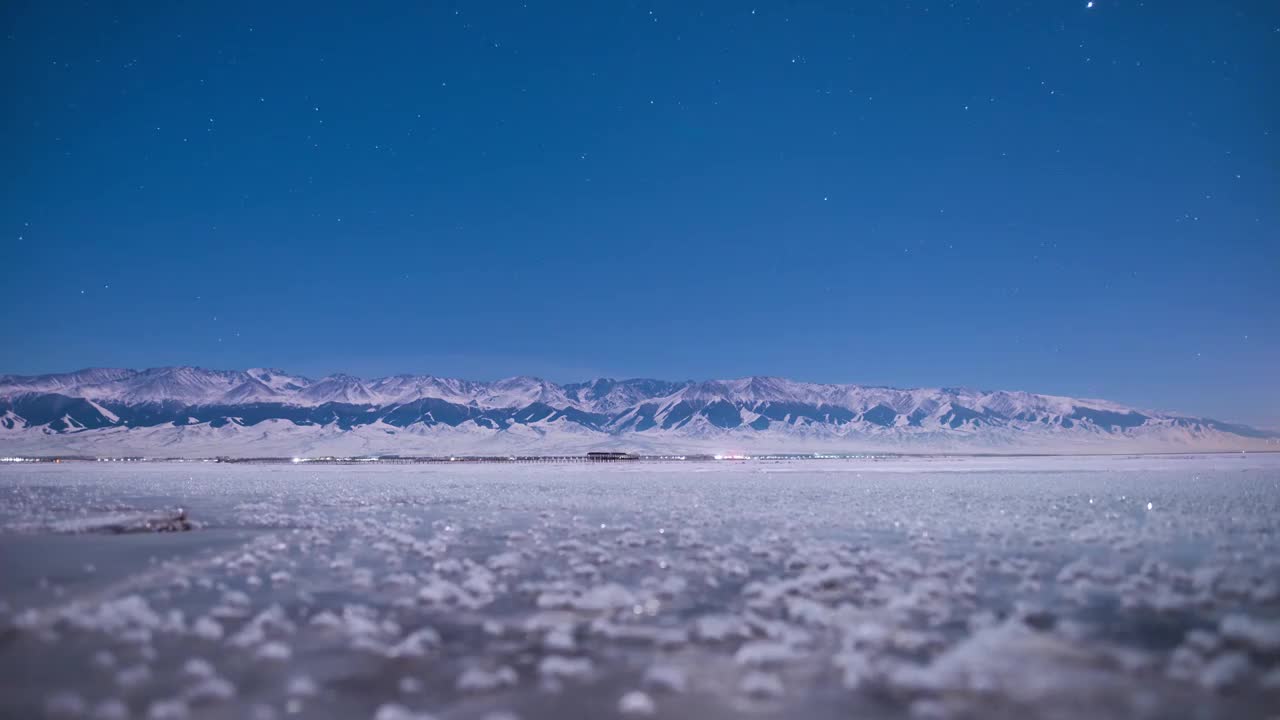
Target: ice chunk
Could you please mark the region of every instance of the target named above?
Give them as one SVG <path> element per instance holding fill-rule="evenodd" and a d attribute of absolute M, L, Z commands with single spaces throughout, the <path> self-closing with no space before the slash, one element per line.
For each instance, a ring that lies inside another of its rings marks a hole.
<path fill-rule="evenodd" d="M 1013 619 L 995 627 L 979 631 L 941 655 L 926 667 L 904 664 L 893 667 L 885 678 L 890 686 L 907 693 L 950 692 L 965 695 L 997 694 L 1020 703 L 1060 702 L 1072 697 L 1083 687 L 1098 689 L 1109 686 L 1117 680 L 1098 654 L 1046 632 L 1037 632 L 1019 620 Z"/>
<path fill-rule="evenodd" d="M 193 526 L 189 520 L 185 509 L 178 508 L 170 511 L 163 511 L 151 514 L 139 513 L 118 513 L 80 518 L 52 523 L 48 529 L 54 532 L 70 534 L 97 533 L 102 534 L 119 534 L 161 532 L 178 532 L 191 530 Z"/>
<path fill-rule="evenodd" d="M 148 708 L 147 715 L 147 720 L 186 720 L 190 715 L 190 709 L 183 700 L 159 700 L 151 703 Z"/>
<path fill-rule="evenodd" d="M 673 693 L 684 693 L 688 684 L 686 673 L 681 669 L 673 665 L 654 665 L 647 669 L 642 680 L 646 686 L 658 690 Z"/>
<path fill-rule="evenodd" d="M 589 658 L 580 658 L 552 655 L 544 658 L 539 662 L 538 671 L 542 677 L 552 679 L 567 679 L 580 680 L 589 677 L 593 670 L 593 664 Z"/>
<path fill-rule="evenodd" d="M 286 661 L 291 657 L 292 651 L 288 646 L 280 642 L 273 641 L 266 643 L 259 647 L 255 654 L 258 659 L 277 662 L 282 662 Z"/>
<path fill-rule="evenodd" d="M 294 675 L 289 681 L 286 690 L 287 694 L 293 697 L 308 697 L 313 696 L 318 693 L 318 688 L 314 680 L 310 677 L 306 675 Z"/>
<path fill-rule="evenodd" d="M 80 629 L 109 633 L 119 633 L 133 629 L 158 630 L 164 625 L 161 616 L 152 609 L 146 599 L 139 595 L 133 594 L 102 603 L 92 609 L 71 608 L 64 612 L 64 617 L 71 625 Z"/>
<path fill-rule="evenodd" d="M 745 639 L 751 637 L 750 628 L 738 617 L 727 615 L 713 615 L 699 618 L 694 625 L 694 636 L 701 640 L 711 642 L 721 642 L 734 639 Z"/>
<path fill-rule="evenodd" d="M 489 671 L 478 668 L 471 668 L 463 672 L 458 679 L 456 684 L 458 691 L 472 693 L 482 693 L 491 692 L 500 688 L 516 685 L 518 678 L 515 670 L 508 666 L 502 666 L 493 671 Z"/>
<path fill-rule="evenodd" d="M 115 679 L 116 684 L 122 688 L 129 689 L 136 688 L 151 680 L 151 670 L 145 665 L 135 665 L 116 672 Z"/>
<path fill-rule="evenodd" d="M 128 708 L 121 700 L 114 698 L 109 698 L 101 701 L 96 705 L 90 715 L 91 720 L 127 720 L 129 716 L 129 712 Z"/>
<path fill-rule="evenodd" d="M 646 693 L 639 691 L 629 691 L 621 697 L 618 704 L 619 713 L 625 716 L 634 717 L 647 717 L 653 715 L 656 709 L 653 701 Z"/>
<path fill-rule="evenodd" d="M 544 638 L 543 643 L 548 650 L 559 652 L 570 652 L 575 649 L 576 644 L 571 627 L 562 627 L 551 629 Z"/>
<path fill-rule="evenodd" d="M 1257 652 L 1267 654 L 1280 652 L 1280 620 L 1261 620 L 1239 614 L 1226 616 L 1220 623 L 1220 632 L 1225 639 Z"/>
<path fill-rule="evenodd" d="M 774 673 L 759 671 L 751 671 L 742 677 L 739 683 L 739 689 L 748 696 L 759 699 L 770 699 L 781 697 L 784 693 L 784 688 L 781 679 Z"/>
<path fill-rule="evenodd" d="M 388 656 L 394 658 L 421 657 L 427 654 L 430 650 L 439 646 L 442 640 L 439 635 L 432 627 L 423 627 L 411 633 L 387 651 Z"/>
<path fill-rule="evenodd" d="M 1212 632 L 1200 629 L 1193 629 L 1187 633 L 1184 642 L 1184 646 L 1201 655 L 1208 655 L 1217 651 L 1221 645 L 1221 637 Z"/>
<path fill-rule="evenodd" d="M 1243 652 L 1232 652 L 1220 656 L 1208 663 L 1202 671 L 1199 678 L 1200 684 L 1209 689 L 1220 692 L 1239 687 L 1254 670 L 1248 658 Z"/>
<path fill-rule="evenodd" d="M 832 663 L 842 671 L 842 682 L 845 688 L 851 690 L 856 690 L 860 688 L 875 675 L 870 658 L 864 653 L 854 650 L 850 650 L 835 655 L 832 659 Z"/>
<path fill-rule="evenodd" d="M 509 551 L 492 556 L 487 560 L 486 565 L 489 569 L 498 572 L 516 570 L 523 562 L 523 558 L 519 552 Z"/>
<path fill-rule="evenodd" d="M 570 602 L 571 607 L 578 610 L 595 612 L 629 608 L 636 604 L 635 595 L 622 586 L 616 583 L 608 583 L 592 588 L 579 597 Z"/>
<path fill-rule="evenodd" d="M 796 659 L 798 655 L 793 649 L 782 643 L 767 641 L 756 641 L 743 644 L 735 654 L 734 659 L 737 664 L 749 667 L 778 667 Z"/>
<path fill-rule="evenodd" d="M 192 625 L 191 630 L 193 634 L 206 640 L 215 641 L 222 639 L 224 632 L 222 625 L 211 617 L 206 616 L 202 616 L 195 621 Z"/>
<path fill-rule="evenodd" d="M 197 657 L 188 659 L 183 665 L 180 672 L 182 676 L 192 679 L 202 679 L 215 676 L 215 669 L 208 661 Z"/>
<path fill-rule="evenodd" d="M 380 706 L 376 711 L 372 720 L 435 720 L 434 716 L 427 713 L 418 713 L 413 711 L 402 705 L 394 703 L 388 703 Z"/>
<path fill-rule="evenodd" d="M 184 692 L 184 697 L 190 704 L 200 704 L 229 701 L 236 696 L 236 688 L 226 679 L 215 676 L 210 676 L 199 681 Z"/>

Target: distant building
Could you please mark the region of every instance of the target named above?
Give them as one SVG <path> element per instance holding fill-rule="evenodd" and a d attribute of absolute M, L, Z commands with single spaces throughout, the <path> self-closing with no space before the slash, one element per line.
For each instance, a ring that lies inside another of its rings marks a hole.
<path fill-rule="evenodd" d="M 600 451 L 587 452 L 587 459 L 593 461 L 614 461 L 635 460 L 639 460 L 639 455 L 634 453 L 622 452 Z"/>

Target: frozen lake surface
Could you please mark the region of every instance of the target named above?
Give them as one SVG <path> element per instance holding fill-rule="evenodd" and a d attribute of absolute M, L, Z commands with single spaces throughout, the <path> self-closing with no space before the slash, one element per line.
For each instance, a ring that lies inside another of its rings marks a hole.
<path fill-rule="evenodd" d="M 1057 458 L 572 465 L 265 466 L 187 463 L 0 466 L 0 717 L 501 719 L 600 718 L 1274 718 L 1280 698 L 1280 455 L 1138 458 Z M 197 528 L 186 533 L 66 534 L 69 528 L 185 506 Z"/>

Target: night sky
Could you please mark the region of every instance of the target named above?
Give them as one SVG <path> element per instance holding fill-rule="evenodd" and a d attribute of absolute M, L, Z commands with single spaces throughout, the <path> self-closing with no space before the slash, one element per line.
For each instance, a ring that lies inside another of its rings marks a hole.
<path fill-rule="evenodd" d="M 100 366 L 278 367 L 310 375 L 422 373 L 483 379 L 526 373 L 564 382 L 602 376 L 680 379 L 769 374 L 810 381 L 1018 389 L 1088 396 L 1280 427 L 1280 2 L 1258 1 L 793 2 L 528 2 L 221 3 L 3 3 L 3 297 L 0 372 L 37 373 Z"/>

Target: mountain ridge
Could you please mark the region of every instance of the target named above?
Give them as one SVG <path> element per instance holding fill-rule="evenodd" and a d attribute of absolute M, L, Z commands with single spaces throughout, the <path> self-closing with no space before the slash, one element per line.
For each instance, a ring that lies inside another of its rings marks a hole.
<path fill-rule="evenodd" d="M 177 366 L 141 369 L 91 368 L 68 373 L 0 376 L 0 450 L 21 451 L 110 447 L 252 455 L 271 447 L 287 450 L 353 446 L 376 452 L 460 452 L 473 449 L 551 451 L 623 447 L 679 452 L 725 447 L 757 451 L 858 450 L 932 450 L 1014 451 L 1105 447 L 1150 450 L 1264 449 L 1280 447 L 1280 433 L 1191 415 L 1139 409 L 1105 400 L 1011 391 L 948 387 L 912 388 L 800 382 L 774 376 L 753 376 L 724 380 L 595 379 L 562 385 L 526 375 L 488 382 L 410 374 L 365 379 L 340 373 L 314 379 L 275 369 L 219 370 Z"/>

